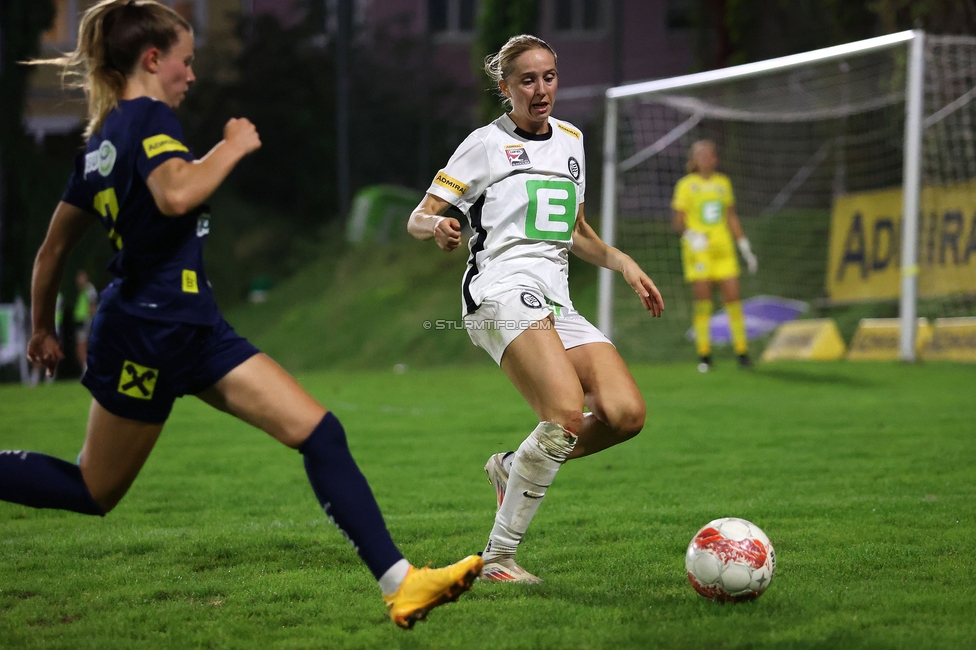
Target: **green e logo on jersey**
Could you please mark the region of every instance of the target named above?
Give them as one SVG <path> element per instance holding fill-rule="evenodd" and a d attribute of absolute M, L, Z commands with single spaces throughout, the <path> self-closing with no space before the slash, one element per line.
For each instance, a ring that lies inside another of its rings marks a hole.
<path fill-rule="evenodd" d="M 724 213 L 724 205 L 722 201 L 716 200 L 711 201 L 707 201 L 702 204 L 701 215 L 702 222 L 707 225 L 712 225 L 720 222 Z"/>
<path fill-rule="evenodd" d="M 526 236 L 532 239 L 566 241 L 571 239 L 576 217 L 576 185 L 569 181 L 528 180 L 526 184 L 528 199 L 528 208 L 525 225 Z"/>

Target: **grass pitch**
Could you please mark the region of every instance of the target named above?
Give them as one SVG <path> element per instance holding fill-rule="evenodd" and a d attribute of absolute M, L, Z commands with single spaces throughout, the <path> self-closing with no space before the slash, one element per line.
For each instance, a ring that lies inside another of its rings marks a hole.
<path fill-rule="evenodd" d="M 634 368 L 650 409 L 644 433 L 628 443 L 564 467 L 523 544 L 519 560 L 547 581 L 539 586 L 482 584 L 408 633 L 389 623 L 376 586 L 354 553 L 317 507 L 296 452 L 192 399 L 182 400 L 130 494 L 105 520 L 0 503 L 0 645 L 4 648 L 668 648 L 699 647 L 850 648 L 960 648 L 976 646 L 976 407 L 972 398 L 976 367 L 955 365 L 803 364 L 765 365 L 748 374 L 726 363 L 704 376 L 689 364 Z M 490 453 L 515 447 L 533 426 L 535 418 L 497 368 L 482 366 L 392 373 L 372 372 L 309 374 L 302 383 L 343 419 L 355 455 L 373 487 L 394 537 L 412 562 L 442 565 L 481 548 L 492 523 L 495 497 L 480 467 Z M 713 604 L 696 595 L 684 578 L 684 549 L 697 528 L 719 516 L 744 516 L 766 530 L 776 548 L 780 567 L 768 592 L 756 602 L 733 606 Z M 0 448 L 26 448 L 72 458 L 79 450 L 89 396 L 79 384 L 34 388 L 0 387 Z"/>

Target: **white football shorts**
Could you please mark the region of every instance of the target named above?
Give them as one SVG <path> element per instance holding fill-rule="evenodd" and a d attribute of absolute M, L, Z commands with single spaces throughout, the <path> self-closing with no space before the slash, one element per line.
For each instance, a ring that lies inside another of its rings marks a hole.
<path fill-rule="evenodd" d="M 607 343 L 612 345 L 611 341 L 576 310 L 547 303 L 538 290 L 526 288 L 514 288 L 484 300 L 475 313 L 464 316 L 465 327 L 473 343 L 488 352 L 495 362 L 500 365 L 502 357 L 509 344 L 523 332 L 529 328 L 548 329 L 554 327 L 566 350 L 590 343 Z"/>

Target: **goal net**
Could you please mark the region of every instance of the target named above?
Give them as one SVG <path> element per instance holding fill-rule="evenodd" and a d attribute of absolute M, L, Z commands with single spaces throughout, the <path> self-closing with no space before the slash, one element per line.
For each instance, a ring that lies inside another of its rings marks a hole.
<path fill-rule="evenodd" d="M 602 235 L 640 263 L 664 293 L 667 312 L 662 320 L 650 320 L 619 275 L 600 272 L 598 324 L 629 358 L 647 360 L 691 359 L 695 353 L 689 338 L 692 307 L 691 290 L 683 280 L 679 234 L 672 231 L 670 206 L 675 183 L 685 174 L 689 146 L 701 138 L 715 141 L 720 159 L 719 170 L 731 178 L 739 218 L 759 260 L 758 274 L 740 276 L 742 298 L 787 306 L 805 314 L 833 317 L 849 340 L 862 317 L 937 317 L 975 314 L 976 270 L 976 37 L 933 37 L 917 30 L 744 66 L 615 88 L 608 90 L 602 209 Z M 746 311 L 752 335 L 764 332 L 762 308 L 756 315 Z M 904 205 L 918 205 L 903 219 Z"/>

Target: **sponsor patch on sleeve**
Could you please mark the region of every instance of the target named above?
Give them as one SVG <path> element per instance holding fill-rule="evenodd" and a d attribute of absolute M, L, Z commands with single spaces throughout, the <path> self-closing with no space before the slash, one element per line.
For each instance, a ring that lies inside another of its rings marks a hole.
<path fill-rule="evenodd" d="M 144 139 L 142 143 L 148 159 L 163 153 L 172 152 L 189 152 L 188 148 L 182 143 L 168 135 L 161 134 Z"/>
<path fill-rule="evenodd" d="M 470 189 L 467 185 L 448 175 L 443 170 L 438 172 L 434 179 L 434 184 L 443 187 L 460 196 L 462 196 Z"/>
<path fill-rule="evenodd" d="M 562 130 L 571 135 L 577 139 L 581 139 L 581 133 L 577 130 L 557 122 L 557 126 Z"/>

